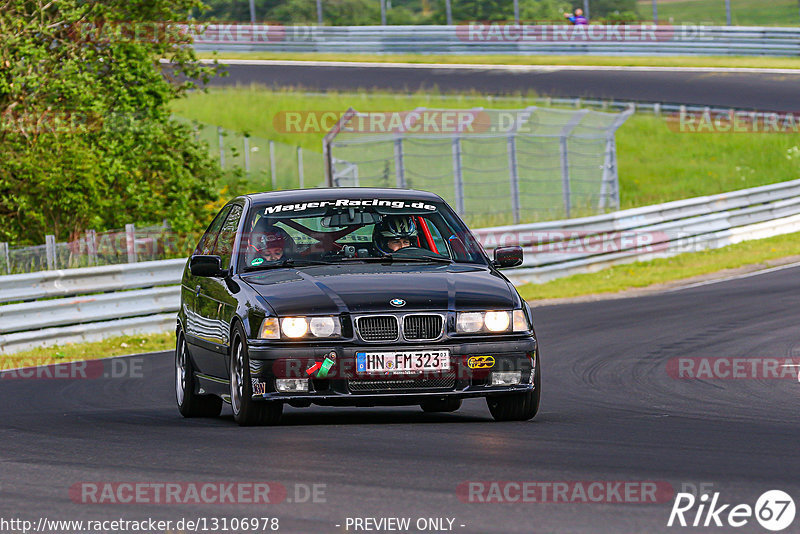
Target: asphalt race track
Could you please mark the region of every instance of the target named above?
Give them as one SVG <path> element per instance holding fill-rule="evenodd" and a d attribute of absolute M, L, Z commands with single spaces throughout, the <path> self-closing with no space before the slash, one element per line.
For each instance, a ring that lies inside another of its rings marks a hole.
<path fill-rule="evenodd" d="M 257 84 L 298 87 L 316 91 L 370 89 L 401 91 L 439 90 L 445 92 L 476 91 L 489 94 L 506 94 L 535 92 L 541 96 L 578 97 L 655 102 L 663 102 L 788 112 L 798 112 L 797 93 L 800 83 L 800 72 L 733 69 L 727 71 L 648 68 L 598 68 L 592 67 L 570 68 L 548 67 L 523 69 L 448 67 L 438 68 L 376 65 L 366 66 L 333 66 L 264 61 L 260 62 L 228 62 L 229 76 L 214 79 L 210 85 L 242 85 Z"/>
<path fill-rule="evenodd" d="M 112 361 L 138 361 L 141 369 L 124 378 L 0 380 L 0 517 L 71 519 L 238 517 L 279 517 L 280 532 L 315 533 L 354 532 L 344 528 L 346 517 L 453 517 L 455 533 L 599 532 L 672 532 L 686 530 L 666 527 L 673 496 L 654 504 L 560 502 L 556 503 L 468 503 L 457 497 L 458 485 L 470 481 L 657 481 L 679 492 L 684 484 L 712 484 L 721 502 L 753 504 L 765 490 L 780 489 L 800 499 L 800 386 L 795 379 L 677 380 L 667 375 L 667 361 L 678 356 L 778 358 L 800 357 L 800 269 L 791 268 L 756 276 L 646 297 L 535 308 L 535 318 L 543 353 L 543 406 L 536 419 L 526 423 L 493 423 L 483 400 L 470 400 L 455 414 L 424 415 L 418 408 L 333 408 L 287 409 L 282 427 L 238 428 L 227 410 L 220 420 L 182 420 L 174 405 L 172 357 L 167 353 Z M 295 485 L 325 484 L 317 503 L 243 504 L 84 504 L 70 499 L 69 487 L 84 482 L 278 482 L 287 488 L 289 501 L 306 494 Z M 764 532 L 754 520 L 738 532 Z M 798 518 L 787 532 L 797 532 Z"/>

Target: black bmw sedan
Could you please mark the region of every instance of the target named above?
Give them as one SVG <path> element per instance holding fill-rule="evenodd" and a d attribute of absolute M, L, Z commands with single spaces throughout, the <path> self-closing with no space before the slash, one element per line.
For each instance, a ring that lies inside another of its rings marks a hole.
<path fill-rule="evenodd" d="M 187 263 L 182 280 L 181 305 L 177 320 L 176 387 L 178 409 L 186 418 L 219 416 L 224 402 L 230 402 L 235 419 L 240 425 L 278 424 L 284 405 L 369 406 L 418 405 L 426 412 L 451 412 L 459 409 L 463 398 L 485 397 L 494 420 L 529 420 L 538 412 L 541 386 L 539 355 L 530 308 L 499 269 L 518 265 L 523 261 L 520 247 L 498 248 L 490 260 L 464 223 L 442 199 L 433 193 L 396 189 L 340 188 L 285 191 L 248 195 L 231 200 L 213 220 Z"/>

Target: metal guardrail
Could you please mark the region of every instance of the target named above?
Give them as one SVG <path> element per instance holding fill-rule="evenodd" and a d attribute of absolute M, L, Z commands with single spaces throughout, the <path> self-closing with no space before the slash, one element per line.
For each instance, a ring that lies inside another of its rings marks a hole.
<path fill-rule="evenodd" d="M 526 249 L 526 260 L 521 267 L 506 272 L 515 283 L 538 283 L 573 274 L 595 271 L 612 265 L 719 247 L 747 240 L 800 231 L 800 179 L 755 188 L 620 211 L 586 218 L 479 229 L 474 232 L 489 253 L 498 246 L 521 245 Z M 175 316 L 180 304 L 180 280 L 186 261 L 179 259 L 16 275 L 0 276 L 0 302 L 11 303 L 0 306 L 0 353 L 10 353 L 36 346 L 96 340 L 111 336 L 172 330 L 175 326 Z"/>
<path fill-rule="evenodd" d="M 800 230 L 800 179 L 727 193 L 672 202 L 579 219 L 480 229 L 476 231 L 476 236 L 488 252 L 499 246 L 520 245 L 526 250 L 525 263 L 519 268 L 509 271 L 509 277 L 516 283 L 540 283 L 568 275 L 595 271 L 615 264 L 639 261 L 725 246 L 736 242 Z"/>
<path fill-rule="evenodd" d="M 447 26 L 278 26 L 239 24 L 210 24 L 201 35 L 194 32 L 194 48 L 199 51 L 222 51 L 237 52 L 248 51 L 350 53 L 507 54 L 698 55 L 754 55 L 795 56 L 800 54 L 800 28 L 682 25 L 657 25 L 644 24 L 571 26 L 567 25 L 501 23 L 469 23 Z"/>
<path fill-rule="evenodd" d="M 187 259 L 174 259 L 157 261 L 52 271 L 45 271 L 5 276 L 0 277 L 0 303 L 41 299 L 131 289 L 173 284 L 180 280 L 180 276 Z"/>
<path fill-rule="evenodd" d="M 175 328 L 175 317 L 180 304 L 180 282 L 186 259 L 157 261 L 0 276 L 0 303 L 11 303 L 0 306 L 0 353 L 11 353 L 38 346 L 93 341 L 114 336 L 161 332 Z"/>

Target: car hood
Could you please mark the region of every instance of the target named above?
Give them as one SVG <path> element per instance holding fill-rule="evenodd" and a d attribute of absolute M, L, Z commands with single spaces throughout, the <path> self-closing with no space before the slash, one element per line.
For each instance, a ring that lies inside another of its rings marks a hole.
<path fill-rule="evenodd" d="M 263 297 L 274 312 L 280 316 L 311 314 L 363 313 L 393 311 L 444 310 L 511 309 L 519 306 L 519 297 L 504 278 L 485 267 L 459 264 L 445 265 L 412 265 L 348 264 L 350 265 L 316 266 L 294 269 L 289 268 L 247 274 L 241 278 Z M 390 306 L 392 299 L 402 299 L 407 303 L 401 308 Z"/>

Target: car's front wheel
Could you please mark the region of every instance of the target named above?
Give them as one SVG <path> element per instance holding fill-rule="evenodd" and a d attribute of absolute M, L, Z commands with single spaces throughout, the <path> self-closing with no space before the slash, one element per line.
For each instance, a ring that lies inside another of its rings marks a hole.
<path fill-rule="evenodd" d="M 495 421 L 526 421 L 532 419 L 537 413 L 539 409 L 541 390 L 541 386 L 540 367 L 537 353 L 535 370 L 533 378 L 533 389 L 527 392 L 487 397 L 487 404 L 490 412 Z"/>
<path fill-rule="evenodd" d="M 215 417 L 220 415 L 223 403 L 221 398 L 209 395 L 200 395 L 195 393 L 195 378 L 192 364 L 183 332 L 179 330 L 177 336 L 175 359 L 175 376 L 176 398 L 179 411 L 185 418 L 198 417 Z"/>
<path fill-rule="evenodd" d="M 276 425 L 280 420 L 283 409 L 283 404 L 279 402 L 257 402 L 252 399 L 252 384 L 251 380 L 249 358 L 246 341 L 240 326 L 237 325 L 233 338 L 233 342 L 231 346 L 230 371 L 230 400 L 235 421 L 241 426 L 266 425 Z"/>

